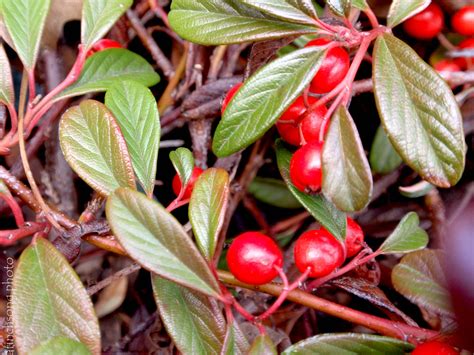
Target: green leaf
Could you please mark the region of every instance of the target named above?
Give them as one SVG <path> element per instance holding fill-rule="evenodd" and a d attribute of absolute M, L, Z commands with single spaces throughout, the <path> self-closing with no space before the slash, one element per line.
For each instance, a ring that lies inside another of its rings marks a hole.
<path fill-rule="evenodd" d="M 369 8 L 368 4 L 367 4 L 366 0 L 352 0 L 352 6 L 362 11 L 363 11 Z"/>
<path fill-rule="evenodd" d="M 184 354 L 219 354 L 223 344 L 226 331 L 226 323 L 221 311 L 216 302 L 209 299 L 208 297 L 155 275 L 152 275 L 152 281 L 153 291 L 160 315 L 168 333 L 169 333 L 180 352 Z"/>
<path fill-rule="evenodd" d="M 173 0 L 169 16 L 169 20 L 172 27 L 182 38 L 195 43 L 207 45 L 229 44 L 253 41 L 258 41 L 274 39 L 307 33 L 313 33 L 317 32 L 317 27 L 286 22 L 264 14 L 244 4 L 239 0 Z"/>
<path fill-rule="evenodd" d="M 356 355 L 360 354 L 383 355 L 404 355 L 415 348 L 412 344 L 388 337 L 368 334 L 346 333 L 338 334 L 324 334 L 311 337 L 297 343 L 286 349 L 282 354 L 286 355 L 293 354 L 331 355 L 335 354 L 340 355 Z"/>
<path fill-rule="evenodd" d="M 93 305 L 79 278 L 62 254 L 48 241 L 42 238 L 38 238 L 27 247 L 21 255 L 13 277 L 12 300 L 12 314 L 16 346 L 20 354 L 27 354 L 43 342 L 58 336 L 67 337 L 83 343 L 94 354 L 100 354 L 101 350 L 100 333 L 98 321 L 95 315 Z"/>
<path fill-rule="evenodd" d="M 299 95 L 314 77 L 326 52 L 317 47 L 310 47 L 293 52 L 277 59 L 260 69 L 243 84 L 227 107 L 214 135 L 213 150 L 219 157 L 227 156 L 248 146 L 263 136 L 265 132 L 271 128 L 281 115 Z"/>
<path fill-rule="evenodd" d="M 302 192 L 295 188 L 291 182 L 289 174 L 289 167 L 292 154 L 284 145 L 281 140 L 277 140 L 276 147 L 277 161 L 280 172 L 290 191 L 296 198 L 318 222 L 341 242 L 345 241 L 346 229 L 346 215 L 340 211 L 330 202 L 321 195 L 309 195 Z"/>
<path fill-rule="evenodd" d="M 202 253 L 208 261 L 212 261 L 214 254 L 219 234 L 223 224 L 227 206 L 229 194 L 229 174 L 223 169 L 210 168 L 203 172 L 195 183 L 189 205 L 189 217 L 197 244 Z"/>
<path fill-rule="evenodd" d="M 77 82 L 72 85 L 56 97 L 55 101 L 69 97 L 81 95 L 88 93 L 101 92 L 106 91 L 119 81 L 132 80 L 149 87 L 158 83 L 160 79 L 158 74 L 154 70 L 152 66 L 142 57 L 126 49 L 112 48 L 97 53 L 87 59 L 85 65 Z"/>
<path fill-rule="evenodd" d="M 130 187 L 135 188 L 135 182 L 133 169 L 124 138 L 114 117 L 102 103 L 92 100 L 86 100 L 66 111 L 61 118 L 59 130 L 60 145 L 66 160 L 76 173 L 95 190 L 101 194 L 107 196 L 119 187 Z"/>
<path fill-rule="evenodd" d="M 132 4 L 134 0 L 84 0 L 82 13 L 81 34 L 81 41 L 87 51 L 96 41 L 97 41 L 103 37 Z"/>
<path fill-rule="evenodd" d="M 268 335 L 264 334 L 266 335 L 258 335 L 255 339 L 248 353 L 250 355 L 277 355 L 277 353 L 276 348 L 271 339 Z"/>
<path fill-rule="evenodd" d="M 426 247 L 429 241 L 429 237 L 425 230 L 419 227 L 419 216 L 414 212 L 410 212 L 404 216 L 396 228 L 384 242 L 380 247 L 379 250 L 383 254 L 407 253 L 422 249 Z"/>
<path fill-rule="evenodd" d="M 404 160 L 411 167 L 425 180 L 439 187 L 449 187 L 457 182 L 460 178 L 464 169 L 466 148 L 460 111 L 451 90 L 444 80 L 427 64 L 419 58 L 416 52 L 403 42 L 389 34 L 385 34 L 376 40 L 374 55 L 374 88 L 377 105 L 385 131 L 394 147 Z"/>
<path fill-rule="evenodd" d="M 169 156 L 172 163 L 179 176 L 183 186 L 185 186 L 191 178 L 194 167 L 194 158 L 192 153 L 189 149 L 181 147 L 174 151 L 170 152 Z"/>
<path fill-rule="evenodd" d="M 38 55 L 40 43 L 46 18 L 50 7 L 50 0 L 2 0 L 1 4 L 2 8 L 3 20 L 10 35 L 17 53 L 26 69 L 30 72 L 34 69 Z"/>
<path fill-rule="evenodd" d="M 151 91 L 141 84 L 133 81 L 122 81 L 115 84 L 111 89 L 107 91 L 105 98 L 105 104 L 109 108 L 116 118 L 125 139 L 134 169 L 137 177 L 145 192 L 150 196 L 153 192 L 155 182 L 158 153 L 160 137 L 160 120 L 156 101 Z"/>
<path fill-rule="evenodd" d="M 391 5 L 389 11 L 387 19 L 387 25 L 392 28 L 403 22 L 407 19 L 411 17 L 425 9 L 431 2 L 431 0 L 393 0 Z"/>
<path fill-rule="evenodd" d="M 250 185 L 248 191 L 257 199 L 263 202 L 276 207 L 289 209 L 300 208 L 302 207 L 301 203 L 297 200 L 289 190 L 287 186 L 283 181 L 271 178 L 256 177 Z"/>
<path fill-rule="evenodd" d="M 143 194 L 127 188 L 119 188 L 109 197 L 106 206 L 106 215 L 114 235 L 130 256 L 145 268 L 167 279 L 211 296 L 220 295 L 220 290 L 216 280 L 194 244 L 179 222 L 159 204 L 149 199 Z"/>
<path fill-rule="evenodd" d="M 387 174 L 393 171 L 401 165 L 403 161 L 402 159 L 395 150 L 389 140 L 382 126 L 379 126 L 376 132 L 372 145 L 369 158 L 371 167 L 375 173 L 383 174 Z"/>
<path fill-rule="evenodd" d="M 351 7 L 351 0 L 326 0 L 326 2 L 330 9 L 337 15 L 344 17 L 349 15 Z"/>
<path fill-rule="evenodd" d="M 317 18 L 318 14 L 317 10 L 321 10 L 322 9 L 320 5 L 316 3 L 315 3 L 311 0 L 284 0 L 288 3 L 292 5 L 298 9 L 302 11 L 307 15 L 312 18 Z"/>
<path fill-rule="evenodd" d="M 305 12 L 309 9 L 302 9 L 296 4 L 286 0 L 240 0 L 245 4 L 271 16 L 278 18 L 284 21 L 297 23 L 310 25 L 314 25 L 315 21 Z"/>
<path fill-rule="evenodd" d="M 413 185 L 404 187 L 400 186 L 399 189 L 400 193 L 404 196 L 410 198 L 418 198 L 424 196 L 434 188 L 434 186 L 429 183 L 425 181 L 420 181 L 420 182 Z"/>
<path fill-rule="evenodd" d="M 359 211 L 366 207 L 370 201 L 373 186 L 372 175 L 359 134 L 350 114 L 345 107 L 340 106 L 331 119 L 330 127 L 326 135 L 322 156 L 322 163 L 323 175 L 322 190 L 325 196 L 335 204 L 340 210 L 348 212 Z"/>
<path fill-rule="evenodd" d="M 415 304 L 434 313 L 444 315 L 450 317 L 454 317 L 449 298 L 449 292 L 445 287 L 446 283 L 445 270 L 442 251 L 438 250 L 432 250 L 426 249 L 411 253 L 403 257 L 399 264 L 392 270 L 392 282 L 396 290 Z"/>
<path fill-rule="evenodd" d="M 231 325 L 228 325 L 222 350 L 220 355 L 248 355 L 248 351 L 250 346 L 247 340 L 243 334 L 239 327 L 234 320 Z"/>
<path fill-rule="evenodd" d="M 14 90 L 12 77 L 10 64 L 2 44 L 0 44 L 0 102 L 6 104 L 4 105 L 9 105 L 15 102 L 14 94 Z"/>
<path fill-rule="evenodd" d="M 58 336 L 48 340 L 35 348 L 28 355 L 55 355 L 59 354 L 64 355 L 90 355 L 91 353 L 85 345 L 80 342 L 70 339 L 70 338 Z"/>

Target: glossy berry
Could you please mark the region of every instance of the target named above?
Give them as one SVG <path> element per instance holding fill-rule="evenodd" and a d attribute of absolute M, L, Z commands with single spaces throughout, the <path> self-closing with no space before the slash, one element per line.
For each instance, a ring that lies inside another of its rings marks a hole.
<path fill-rule="evenodd" d="M 194 185 L 196 181 L 203 171 L 202 169 L 198 167 L 194 167 L 191 177 L 187 185 L 184 193 L 182 197 L 182 199 L 188 199 L 192 196 L 191 195 Z M 176 196 L 178 196 L 180 192 L 182 183 L 178 174 L 176 174 L 173 179 L 172 184 L 172 188 Z"/>
<path fill-rule="evenodd" d="M 300 272 L 305 272 L 309 266 L 310 269 L 309 277 L 320 277 L 328 275 L 338 267 L 341 266 L 344 260 L 344 252 L 342 246 L 330 233 L 323 229 L 319 230 L 313 230 L 303 233 L 298 239 L 295 244 L 294 253 L 295 263 Z"/>
<path fill-rule="evenodd" d="M 452 72 L 460 71 L 461 69 L 459 65 L 454 61 L 449 59 L 444 59 L 438 62 L 434 65 L 434 69 L 439 72 L 445 71 Z"/>
<path fill-rule="evenodd" d="M 474 57 L 469 57 L 469 59 L 464 57 L 454 58 L 455 63 L 463 70 L 467 68 L 468 66 L 468 60 L 471 64 L 474 64 Z M 458 49 L 474 49 L 474 38 L 469 38 L 464 40 L 458 45 Z"/>
<path fill-rule="evenodd" d="M 444 16 L 441 8 L 435 3 L 431 3 L 428 7 L 419 13 L 408 19 L 403 23 L 403 27 L 406 33 L 412 37 L 418 39 L 424 40 L 428 40 L 433 38 L 437 36 L 441 31 L 443 27 L 444 23 Z"/>
<path fill-rule="evenodd" d="M 93 54 L 107 49 L 114 48 L 123 48 L 122 46 L 119 42 L 109 39 L 102 39 L 98 41 L 97 41 L 87 53 L 87 57 L 89 57 Z"/>
<path fill-rule="evenodd" d="M 267 283 L 271 281 L 278 275 L 278 271 L 273 266 L 282 267 L 283 261 L 283 256 L 281 250 L 273 239 L 259 232 L 245 232 L 234 239 L 227 253 L 227 264 L 232 274 L 240 281 L 254 285 L 259 285 Z"/>
<path fill-rule="evenodd" d="M 276 127 L 282 139 L 286 142 L 293 145 L 298 146 L 302 144 L 299 125 L 301 123 L 301 129 L 304 140 L 306 143 L 319 141 L 320 131 L 324 116 L 327 112 L 327 108 L 324 106 L 320 106 L 308 113 L 307 112 L 307 108 L 304 102 L 303 96 L 299 96 L 295 101 L 283 114 L 277 122 Z M 308 103 L 310 106 L 314 104 L 318 101 L 315 97 L 308 96 Z"/>
<path fill-rule="evenodd" d="M 221 113 L 224 114 L 224 112 L 230 102 L 240 88 L 243 84 L 244 83 L 239 83 L 235 85 L 227 92 L 227 93 L 222 103 L 221 109 Z"/>
<path fill-rule="evenodd" d="M 364 240 L 364 234 L 362 228 L 352 219 L 348 217 L 347 219 L 346 234 L 345 244 L 346 248 L 346 256 L 351 257 L 355 255 L 362 249 Z"/>
<path fill-rule="evenodd" d="M 469 5 L 471 6 L 466 6 L 461 9 L 454 14 L 451 20 L 452 27 L 454 31 L 462 35 L 467 36 L 474 36 L 474 5 Z"/>
<path fill-rule="evenodd" d="M 420 345 L 415 348 L 411 354 L 414 355 L 457 355 L 460 353 L 449 345 L 439 341 L 431 341 Z"/>
<path fill-rule="evenodd" d="M 290 177 L 291 181 L 296 188 L 303 192 L 316 192 L 320 190 L 322 181 L 321 159 L 322 149 L 322 143 L 316 143 L 312 142 L 305 145 L 298 149 L 294 154 L 290 162 Z"/>
<path fill-rule="evenodd" d="M 328 92 L 335 88 L 345 77 L 350 67 L 350 60 L 348 52 L 344 49 L 340 47 L 329 49 L 318 71 L 311 82 L 310 91 L 317 94 L 323 94 Z M 330 41 L 324 38 L 321 38 L 310 41 L 305 47 L 316 46 L 322 46 L 328 44 Z"/>

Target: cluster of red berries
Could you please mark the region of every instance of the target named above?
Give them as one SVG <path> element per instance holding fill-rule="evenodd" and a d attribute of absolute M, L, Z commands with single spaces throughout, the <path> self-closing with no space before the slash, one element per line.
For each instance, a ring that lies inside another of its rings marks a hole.
<path fill-rule="evenodd" d="M 327 109 L 324 105 L 317 105 L 318 99 L 312 96 L 307 96 L 307 100 L 300 95 L 282 115 L 276 123 L 276 127 L 283 141 L 300 148 L 295 153 L 290 164 L 290 178 L 295 187 L 304 192 L 316 192 L 320 190 L 322 179 L 321 163 L 322 143 L 320 139 L 320 135 Z M 350 66 L 350 58 L 348 53 L 344 48 L 334 47 L 328 51 L 319 69 L 312 80 L 309 89 L 311 94 L 325 94 L 336 88 L 338 84 L 342 82 L 346 76 Z M 239 83 L 228 92 L 222 104 L 222 112 L 223 114 L 228 104 L 239 89 L 243 83 Z M 305 47 L 318 46 L 324 46 L 330 43 L 328 39 L 320 38 L 309 42 Z"/>
<path fill-rule="evenodd" d="M 438 341 L 430 341 L 417 346 L 411 354 L 414 355 L 458 355 L 459 352 L 449 345 L 445 343 Z"/>
<path fill-rule="evenodd" d="M 295 265 L 302 274 L 309 269 L 309 277 L 313 278 L 326 276 L 342 265 L 346 257 L 351 257 L 357 254 L 363 246 L 364 235 L 360 226 L 353 219 L 347 218 L 347 229 L 345 246 L 338 242 L 335 237 L 323 228 L 318 230 L 311 230 L 302 234 L 295 243 L 294 254 Z M 254 285 L 260 285 L 272 281 L 278 274 L 278 270 L 283 264 L 283 253 L 274 240 L 268 236 L 258 232 L 245 232 L 234 239 L 227 253 L 227 263 L 232 274 L 240 281 Z"/>
<path fill-rule="evenodd" d="M 415 38 L 423 40 L 428 40 L 432 39 L 440 34 L 444 26 L 445 21 L 442 9 L 436 3 L 431 3 L 427 8 L 404 22 L 403 27 L 406 33 Z M 469 37 L 474 36 L 474 5 L 470 5 L 464 7 L 455 13 L 451 18 L 451 27 L 453 31 L 461 35 Z M 461 57 L 454 59 L 444 59 L 435 64 L 434 68 L 438 71 L 459 71 L 467 69 L 473 62 L 472 58 L 470 59 Z M 458 49 L 463 49 L 474 48 L 474 38 L 467 38 L 458 44 Z"/>

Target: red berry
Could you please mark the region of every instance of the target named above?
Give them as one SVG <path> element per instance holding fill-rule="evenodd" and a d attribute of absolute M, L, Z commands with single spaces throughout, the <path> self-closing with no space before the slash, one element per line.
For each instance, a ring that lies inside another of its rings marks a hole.
<path fill-rule="evenodd" d="M 308 267 L 311 268 L 309 276 L 312 277 L 320 277 L 328 275 L 338 267 L 341 266 L 344 260 L 344 251 L 341 244 L 328 232 L 323 229 L 319 230 L 313 230 L 303 233 L 298 239 L 295 244 L 294 253 L 295 263 L 300 272 L 305 272 Z"/>
<path fill-rule="evenodd" d="M 410 354 L 415 355 L 457 355 L 460 353 L 449 345 L 439 341 L 431 341 L 420 345 L 415 348 L 415 350 Z"/>
<path fill-rule="evenodd" d="M 344 49 L 340 47 L 329 49 L 318 71 L 311 82 L 310 89 L 311 92 L 319 94 L 323 94 L 329 92 L 333 89 L 345 78 L 350 66 L 350 60 L 348 52 Z M 322 46 L 328 44 L 330 41 L 324 38 L 321 38 L 310 41 L 305 47 L 314 46 Z"/>
<path fill-rule="evenodd" d="M 87 57 L 88 57 L 97 52 L 112 48 L 123 48 L 121 44 L 119 42 L 109 39 L 102 39 L 98 41 L 97 41 L 87 53 Z"/>
<path fill-rule="evenodd" d="M 451 20 L 453 30 L 462 35 L 466 36 L 470 36 L 474 35 L 474 5 L 466 6 L 461 9 L 454 14 Z"/>
<path fill-rule="evenodd" d="M 352 219 L 348 217 L 347 219 L 346 234 L 345 244 L 347 257 L 351 257 L 355 255 L 362 249 L 364 240 L 364 234 L 362 228 Z"/>
<path fill-rule="evenodd" d="M 227 92 L 227 93 L 222 103 L 221 110 L 222 116 L 224 113 L 224 112 L 227 107 L 229 103 L 243 84 L 244 83 L 239 83 L 235 85 Z"/>
<path fill-rule="evenodd" d="M 444 23 L 444 16 L 442 11 L 440 7 L 435 3 L 431 3 L 428 7 L 419 13 L 408 19 L 403 23 L 403 27 L 406 33 L 415 38 L 423 40 L 428 40 L 433 38 L 437 36 L 441 31 L 443 27 Z"/>
<path fill-rule="evenodd" d="M 278 271 L 273 266 L 282 267 L 283 261 L 283 256 L 281 250 L 273 239 L 263 234 L 256 232 L 245 232 L 234 239 L 227 253 L 227 263 L 232 274 L 239 280 L 246 283 L 254 285 L 259 285 L 267 283 L 271 281 L 278 275 Z"/>
<path fill-rule="evenodd" d="M 182 199 L 188 199 L 192 196 L 191 195 L 194 185 L 196 181 L 203 171 L 202 169 L 198 167 L 194 167 L 191 177 L 187 185 L 184 193 L 182 197 Z M 180 178 L 178 174 L 176 174 L 173 179 L 172 184 L 172 188 L 176 196 L 178 196 L 181 190 L 181 182 Z"/>
<path fill-rule="evenodd" d="M 304 102 L 303 96 L 299 96 L 293 103 L 283 114 L 277 122 L 276 127 L 282 139 L 287 143 L 298 146 L 302 144 L 301 140 L 299 124 L 301 124 L 301 128 L 304 139 L 306 143 L 319 141 L 319 136 L 324 116 L 327 112 L 327 108 L 323 105 L 316 108 L 307 115 L 307 108 Z M 308 96 L 308 103 L 310 106 L 316 103 L 318 101 L 315 97 Z M 326 131 L 328 127 L 326 126 Z"/>
<path fill-rule="evenodd" d="M 318 142 L 313 142 L 305 145 L 298 149 L 294 154 L 290 162 L 290 177 L 291 181 L 296 188 L 303 192 L 315 192 L 319 191 L 321 187 L 322 177 L 321 165 L 322 143 Z"/>
<path fill-rule="evenodd" d="M 473 63 L 474 65 L 474 57 L 460 57 L 454 59 L 455 63 L 463 70 L 467 68 L 468 66 L 468 60 L 472 66 Z M 458 45 L 458 49 L 474 49 L 474 38 L 469 38 L 464 40 Z"/>
<path fill-rule="evenodd" d="M 459 65 L 455 63 L 455 61 L 448 59 L 444 59 L 438 62 L 434 65 L 434 69 L 439 72 L 445 71 L 452 72 L 460 71 L 461 69 Z"/>

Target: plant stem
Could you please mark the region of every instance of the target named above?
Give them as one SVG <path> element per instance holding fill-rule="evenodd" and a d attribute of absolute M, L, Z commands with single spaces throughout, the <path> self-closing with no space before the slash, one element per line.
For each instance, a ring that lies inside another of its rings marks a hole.
<path fill-rule="evenodd" d="M 34 69 L 32 69 L 27 71 L 28 76 L 29 88 L 29 103 L 31 103 L 35 100 L 36 94 L 36 84 L 35 80 Z"/>
<path fill-rule="evenodd" d="M 287 299 L 294 302 L 339 318 L 350 322 L 364 326 L 381 334 L 409 341 L 415 343 L 437 336 L 437 332 L 431 330 L 410 326 L 400 322 L 395 322 L 358 311 L 318 297 L 298 289 L 288 292 Z M 239 287 L 266 293 L 271 295 L 278 296 L 284 291 L 282 285 L 274 283 L 259 286 L 249 285 L 236 280 L 229 272 L 219 270 L 218 273 L 220 281 L 228 285 Z"/>
<path fill-rule="evenodd" d="M 2 199 L 7 203 L 11 210 L 14 216 L 16 223 L 19 228 L 21 228 L 24 224 L 25 223 L 22 211 L 20 207 L 14 197 L 10 195 L 0 193 L 0 199 Z"/>
<path fill-rule="evenodd" d="M 24 227 L 14 230 L 4 230 L 0 231 L 0 246 L 7 246 L 11 245 L 20 239 L 41 231 L 48 227 L 45 223 L 27 223 Z"/>

